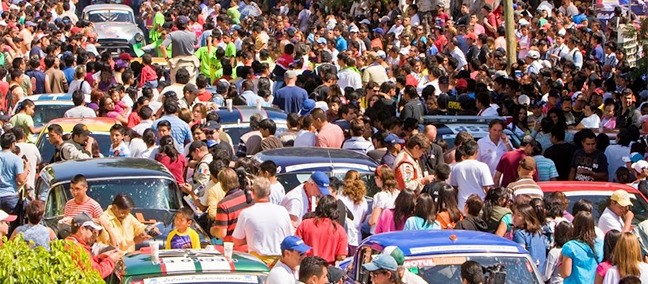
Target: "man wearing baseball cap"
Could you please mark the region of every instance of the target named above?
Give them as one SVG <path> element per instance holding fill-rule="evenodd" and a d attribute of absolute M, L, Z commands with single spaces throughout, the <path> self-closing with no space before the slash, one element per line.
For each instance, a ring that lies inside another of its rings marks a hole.
<path fill-rule="evenodd" d="M 610 198 L 610 204 L 601 215 L 598 222 L 598 227 L 605 233 L 613 229 L 623 232 L 628 232 L 632 230 L 632 226 L 631 222 L 634 217 L 634 213 L 629 209 L 632 204 L 629 194 L 624 190 L 619 189 L 619 190 L 614 191 Z"/>
<path fill-rule="evenodd" d="M 86 125 L 82 124 L 76 124 L 73 128 L 70 139 L 65 142 L 61 147 L 61 156 L 62 160 L 71 160 L 92 159 L 92 146 L 94 139 L 89 135 L 92 134 L 88 129 Z"/>
<path fill-rule="evenodd" d="M 428 284 L 425 280 L 419 276 L 411 272 L 403 267 L 405 260 L 404 254 L 402 250 L 396 246 L 386 246 L 380 254 L 391 256 L 396 262 L 398 267 L 397 270 L 397 275 L 401 278 L 402 283 L 407 284 Z"/>
<path fill-rule="evenodd" d="M 92 255 L 91 245 L 95 242 L 102 227 L 93 221 L 93 219 L 85 212 L 74 216 L 71 223 L 71 235 L 65 239 L 76 244 L 80 249 L 84 250 L 88 253 L 92 268 L 98 271 L 102 278 L 106 278 L 113 273 L 116 263 L 121 257 L 121 253 L 116 249 L 105 252 L 95 256 Z"/>
<path fill-rule="evenodd" d="M 302 218 L 306 213 L 315 211 L 315 206 L 312 201 L 313 200 L 330 194 L 329 187 L 329 177 L 324 173 L 319 171 L 315 171 L 308 180 L 295 188 L 288 193 L 281 205 L 287 209 L 294 227 L 296 228 L 301 222 Z"/>
<path fill-rule="evenodd" d="M 372 283 L 376 284 L 380 284 L 401 283 L 401 281 L 397 271 L 398 269 L 398 265 L 395 259 L 391 255 L 387 254 L 379 254 L 369 263 L 363 264 L 363 268 L 370 272 L 371 279 Z"/>
<path fill-rule="evenodd" d="M 293 283 L 298 277 L 298 266 L 305 256 L 305 254 L 312 248 L 307 245 L 297 236 L 287 236 L 281 243 L 280 248 L 281 246 L 282 255 L 280 259 L 271 270 L 266 281 L 267 284 L 274 284 Z"/>
<path fill-rule="evenodd" d="M 2 241 L 2 237 L 7 236 L 8 236 L 9 232 L 9 223 L 10 223 L 16 220 L 17 216 L 15 215 L 10 215 L 5 212 L 6 211 L 0 210 L 0 244 Z"/>

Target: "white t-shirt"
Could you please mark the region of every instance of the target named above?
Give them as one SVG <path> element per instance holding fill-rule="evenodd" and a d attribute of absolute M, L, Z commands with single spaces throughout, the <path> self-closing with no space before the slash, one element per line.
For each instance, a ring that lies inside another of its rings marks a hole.
<path fill-rule="evenodd" d="M 76 106 L 64 112 L 64 117 L 67 118 L 92 118 L 96 117 L 96 114 L 94 110 L 88 107 L 84 106 Z"/>
<path fill-rule="evenodd" d="M 368 204 L 364 197 L 360 204 L 356 204 L 348 197 L 344 195 L 340 195 L 338 199 L 344 203 L 346 207 L 350 210 L 353 216 L 353 222 L 357 232 L 358 232 L 358 240 L 362 240 L 361 227 L 364 220 L 368 212 Z"/>
<path fill-rule="evenodd" d="M 132 138 L 129 144 L 129 149 L 131 153 L 131 157 L 136 158 L 140 158 L 144 157 L 142 155 L 146 153 L 148 149 L 145 142 L 140 138 Z"/>
<path fill-rule="evenodd" d="M 598 115 L 594 114 L 591 115 L 582 119 L 581 122 L 585 128 L 591 129 L 598 128 L 599 128 L 600 124 L 600 120 L 601 121 Z"/>
<path fill-rule="evenodd" d="M 408 284 L 429 284 L 423 278 L 411 272 L 407 269 L 405 269 L 402 279 L 401 279 L 403 283 Z"/>
<path fill-rule="evenodd" d="M 247 243 L 249 252 L 255 252 L 261 255 L 272 256 L 281 255 L 281 250 L 280 245 L 284 238 L 293 234 L 292 224 L 288 212 L 284 207 L 268 202 L 257 203 L 250 207 L 242 210 L 240 214 L 234 231 L 231 235 L 237 239 L 245 239 Z"/>
<path fill-rule="evenodd" d="M 275 284 L 296 283 L 298 276 L 298 270 L 293 271 L 292 269 L 283 263 L 284 262 L 279 261 L 270 271 L 266 280 L 265 284 Z"/>
<path fill-rule="evenodd" d="M 309 208 L 308 203 L 309 201 L 305 191 L 303 188 L 303 184 L 299 185 L 286 194 L 284 199 L 281 204 L 288 211 L 289 215 L 295 216 L 297 217 L 297 221 L 295 225 L 299 225 L 302 221 L 302 217 L 307 213 Z"/>
<path fill-rule="evenodd" d="M 270 195 L 270 202 L 274 204 L 281 205 L 281 204 L 285 197 L 286 196 L 284 186 L 278 181 L 270 185 L 271 192 Z"/>
<path fill-rule="evenodd" d="M 92 89 L 89 82 L 84 79 L 74 79 L 70 84 L 68 94 L 72 95 L 75 91 L 79 90 L 85 95 L 90 95 Z"/>
<path fill-rule="evenodd" d="M 484 199 L 486 194 L 483 187 L 493 185 L 493 179 L 488 167 L 485 163 L 475 160 L 468 159 L 460 162 L 455 165 L 451 172 L 450 179 L 450 185 L 454 186 L 458 188 L 458 208 L 463 209 L 467 198 L 472 194 L 476 194 Z"/>
<path fill-rule="evenodd" d="M 41 155 L 38 149 L 34 144 L 30 143 L 23 142 L 15 143 L 20 149 L 20 157 L 25 156 L 29 163 L 30 170 L 28 174 L 27 182 L 26 183 L 29 187 L 34 188 L 35 184 L 35 176 L 37 172 L 37 165 L 41 163 L 42 160 Z"/>
<path fill-rule="evenodd" d="M 372 210 L 379 208 L 383 210 L 392 209 L 395 207 L 395 200 L 399 193 L 399 191 L 394 191 L 382 190 L 374 195 L 373 199 Z M 370 233 L 373 234 L 375 233 L 375 224 L 370 229 Z"/>
<path fill-rule="evenodd" d="M 599 218 L 598 226 L 602 231 L 605 235 L 609 231 L 613 229 L 620 231 L 623 231 L 624 221 L 622 217 L 615 214 L 608 206 L 604 211 Z"/>
<path fill-rule="evenodd" d="M 295 139 L 294 142 L 294 147 L 314 147 L 316 144 L 317 140 L 317 136 L 315 133 L 308 131 L 304 130 L 300 130 L 297 134 Z"/>
<path fill-rule="evenodd" d="M 615 284 L 619 283 L 620 279 L 621 279 L 617 266 L 614 266 L 608 270 L 603 280 L 603 284 Z M 641 283 L 648 283 L 648 263 L 642 262 L 638 262 L 640 273 L 639 277 L 641 281 Z"/>

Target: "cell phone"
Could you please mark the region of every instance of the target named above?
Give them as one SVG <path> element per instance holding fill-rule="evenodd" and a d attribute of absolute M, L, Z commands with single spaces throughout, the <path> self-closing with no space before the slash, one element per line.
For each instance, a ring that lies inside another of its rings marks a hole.
<path fill-rule="evenodd" d="M 515 76 L 518 80 L 519 79 L 522 77 L 522 71 L 518 70 L 515 70 Z"/>
<path fill-rule="evenodd" d="M 157 226 L 150 226 L 145 232 L 145 233 L 153 238 L 154 238 L 160 235 L 156 230 L 155 232 L 154 228 Z"/>

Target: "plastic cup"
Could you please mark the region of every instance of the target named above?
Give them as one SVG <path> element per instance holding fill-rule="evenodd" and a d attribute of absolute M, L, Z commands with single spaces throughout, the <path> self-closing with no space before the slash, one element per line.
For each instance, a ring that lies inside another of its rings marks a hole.
<path fill-rule="evenodd" d="M 231 99 L 226 99 L 226 105 L 228 110 L 231 111 L 233 107 L 233 100 Z"/>
<path fill-rule="evenodd" d="M 153 263 L 158 263 L 160 262 L 159 253 L 160 247 L 159 249 L 160 243 L 157 241 L 153 240 L 149 242 L 149 245 L 151 253 L 151 259 Z"/>
<path fill-rule="evenodd" d="M 233 242 L 225 242 L 223 243 L 224 247 L 224 256 L 229 259 L 231 259 L 233 254 L 234 245 Z"/>

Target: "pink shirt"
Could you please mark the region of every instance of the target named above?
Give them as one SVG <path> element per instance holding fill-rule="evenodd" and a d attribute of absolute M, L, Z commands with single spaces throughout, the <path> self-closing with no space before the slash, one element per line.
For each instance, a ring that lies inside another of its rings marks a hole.
<path fill-rule="evenodd" d="M 317 142 L 315 146 L 325 148 L 341 148 L 342 144 L 344 140 L 344 134 L 342 130 L 338 125 L 331 123 L 325 123 L 319 131 L 317 135 Z"/>
<path fill-rule="evenodd" d="M 600 262 L 596 269 L 596 274 L 604 278 L 608 270 L 614 266 L 608 261 Z"/>
<path fill-rule="evenodd" d="M 404 225 L 404 221 L 400 224 L 395 224 L 394 215 L 394 209 L 388 209 L 382 211 L 378 221 L 375 230 L 375 234 L 386 232 L 399 231 L 403 229 Z"/>

